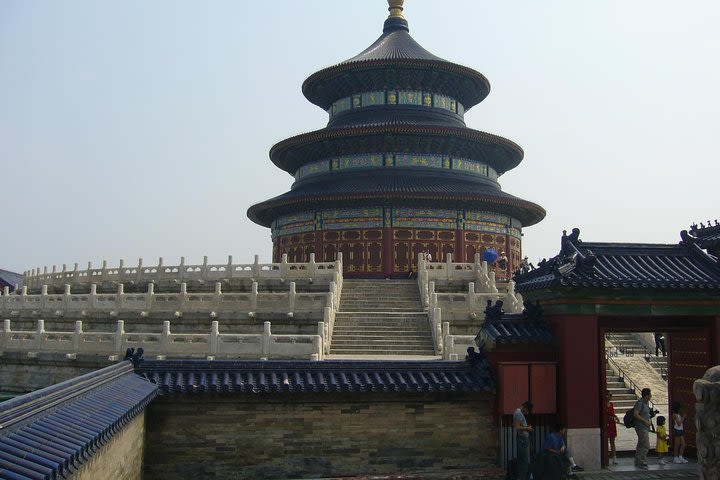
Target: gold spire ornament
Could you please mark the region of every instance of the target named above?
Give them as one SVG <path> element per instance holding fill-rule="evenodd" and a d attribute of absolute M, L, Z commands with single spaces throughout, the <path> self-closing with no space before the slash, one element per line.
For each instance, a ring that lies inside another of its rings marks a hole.
<path fill-rule="evenodd" d="M 403 6 L 404 0 L 388 0 L 389 7 L 388 9 L 390 13 L 388 18 L 404 18 L 403 13 Z"/>

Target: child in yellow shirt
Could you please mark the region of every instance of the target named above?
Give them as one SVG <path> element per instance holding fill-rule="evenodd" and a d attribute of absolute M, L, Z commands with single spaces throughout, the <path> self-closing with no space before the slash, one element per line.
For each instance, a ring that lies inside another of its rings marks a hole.
<path fill-rule="evenodd" d="M 659 463 L 664 464 L 662 465 L 669 463 L 665 460 L 664 456 L 668 451 L 668 436 L 665 424 L 666 420 L 664 416 L 657 416 L 657 424 L 656 433 L 657 439 L 656 446 L 655 450 L 659 457 Z"/>

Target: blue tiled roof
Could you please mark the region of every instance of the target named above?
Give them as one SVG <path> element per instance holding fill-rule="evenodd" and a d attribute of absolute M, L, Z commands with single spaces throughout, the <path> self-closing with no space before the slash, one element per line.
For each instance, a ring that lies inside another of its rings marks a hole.
<path fill-rule="evenodd" d="M 157 387 L 134 373 L 132 365 L 129 360 L 113 366 L 25 395 L 0 403 L 0 479 L 48 479 L 65 478 L 74 472 L 117 432 L 143 409 L 158 393 Z"/>
<path fill-rule="evenodd" d="M 416 71 L 412 76 L 416 82 L 422 82 L 433 91 L 445 91 L 455 96 L 468 109 L 483 100 L 489 92 L 490 84 L 484 76 L 475 70 L 452 63 L 429 52 L 415 41 L 410 35 L 407 21 L 403 19 L 390 18 L 385 21 L 382 35 L 367 48 L 357 55 L 330 67 L 321 70 L 310 76 L 303 84 L 303 92 L 310 101 L 326 110 L 331 102 L 341 97 L 349 85 L 356 88 L 360 85 L 378 85 L 384 80 L 387 84 L 386 70 L 393 69 L 393 78 L 397 80 L 403 74 L 399 70 L 407 69 Z M 348 80 L 346 72 L 352 72 L 352 79 Z M 417 72 L 427 72 L 426 76 Z"/>
<path fill-rule="evenodd" d="M 683 241 L 676 245 L 654 244 L 601 243 L 582 242 L 579 238 L 579 229 L 574 229 L 572 235 L 563 235 L 561 253 L 549 260 L 541 262 L 536 270 L 515 276 L 516 290 L 521 292 L 558 286 L 600 288 L 643 288 L 713 290 L 720 289 L 720 265 L 717 258 L 702 250 L 696 241 L 683 232 Z"/>
<path fill-rule="evenodd" d="M 163 393 L 191 393 L 218 392 L 236 394 L 257 394 L 280 393 L 290 394 L 351 392 L 356 393 L 383 392 L 411 393 L 446 392 L 494 392 L 495 387 L 487 361 L 483 356 L 482 361 L 471 366 L 468 362 L 424 361 L 321 361 L 204 361 L 200 360 L 160 361 L 145 361 L 140 364 L 138 371 L 152 382 L 158 385 Z"/>
<path fill-rule="evenodd" d="M 554 343 L 554 337 L 547 322 L 540 320 L 526 318 L 521 314 L 506 314 L 499 320 L 486 320 L 483 325 L 478 337 L 481 342 L 491 342 L 495 344 L 510 345 L 546 344 L 548 345 Z"/>
<path fill-rule="evenodd" d="M 407 203 L 413 201 L 429 203 L 436 206 L 446 204 L 454 206 L 462 204 L 504 213 L 518 219 L 526 226 L 537 223 L 546 215 L 542 207 L 504 192 L 494 183 L 488 180 L 460 178 L 456 175 L 444 175 L 433 172 L 425 173 L 398 168 L 385 172 L 355 172 L 348 174 L 337 173 L 331 178 L 323 178 L 316 181 L 299 184 L 289 192 L 250 207 L 248 214 L 253 221 L 269 226 L 272 219 L 288 210 L 292 212 L 298 202 L 302 202 L 306 205 L 325 202 L 331 198 L 335 205 L 342 205 L 344 201 L 351 205 L 361 204 L 365 198 L 368 204 L 376 204 L 384 199 L 402 199 Z"/>

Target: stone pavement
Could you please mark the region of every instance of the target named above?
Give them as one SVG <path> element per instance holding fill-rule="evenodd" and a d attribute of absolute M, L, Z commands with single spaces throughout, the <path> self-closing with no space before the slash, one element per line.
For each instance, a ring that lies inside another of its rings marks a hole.
<path fill-rule="evenodd" d="M 688 464 L 676 464 L 660 465 L 655 458 L 648 458 L 649 470 L 645 471 L 637 470 L 633 465 L 634 458 L 630 457 L 621 457 L 618 465 L 597 471 L 589 471 L 577 472 L 574 477 L 578 480 L 692 480 L 699 479 L 698 466 L 695 460 L 691 460 Z M 386 475 L 344 476 L 340 478 L 324 479 L 322 480 L 482 480 L 504 480 L 505 476 L 503 471 L 499 469 L 487 469 L 482 471 L 423 472 L 411 472 Z"/>

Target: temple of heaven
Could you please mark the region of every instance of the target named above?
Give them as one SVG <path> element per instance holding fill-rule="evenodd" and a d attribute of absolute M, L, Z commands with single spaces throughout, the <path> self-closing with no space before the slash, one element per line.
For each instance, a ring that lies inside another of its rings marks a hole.
<path fill-rule="evenodd" d="M 331 261 L 342 251 L 345 275 L 367 277 L 406 277 L 416 264 L 419 253 L 427 251 L 435 261 L 442 261 L 451 253 L 455 262 L 472 262 L 476 255 L 491 248 L 508 256 L 507 271 L 498 272 L 501 278 L 517 269 L 521 260 L 521 228 L 538 223 L 546 215 L 543 207 L 503 192 L 497 178 L 520 163 L 524 152 L 515 142 L 466 127 L 463 114 L 489 95 L 489 81 L 478 71 L 441 59 L 424 49 L 410 35 L 401 0 L 389 0 L 390 14 L 384 24 L 382 35 L 369 47 L 352 58 L 312 74 L 301 86 L 306 99 L 329 112 L 329 122 L 325 128 L 285 139 L 272 147 L 269 154 L 273 163 L 296 178 L 289 192 L 250 207 L 247 214 L 253 222 L 271 228 L 274 262 L 286 253 L 290 262 L 308 261 L 312 252 L 318 261 Z"/>

